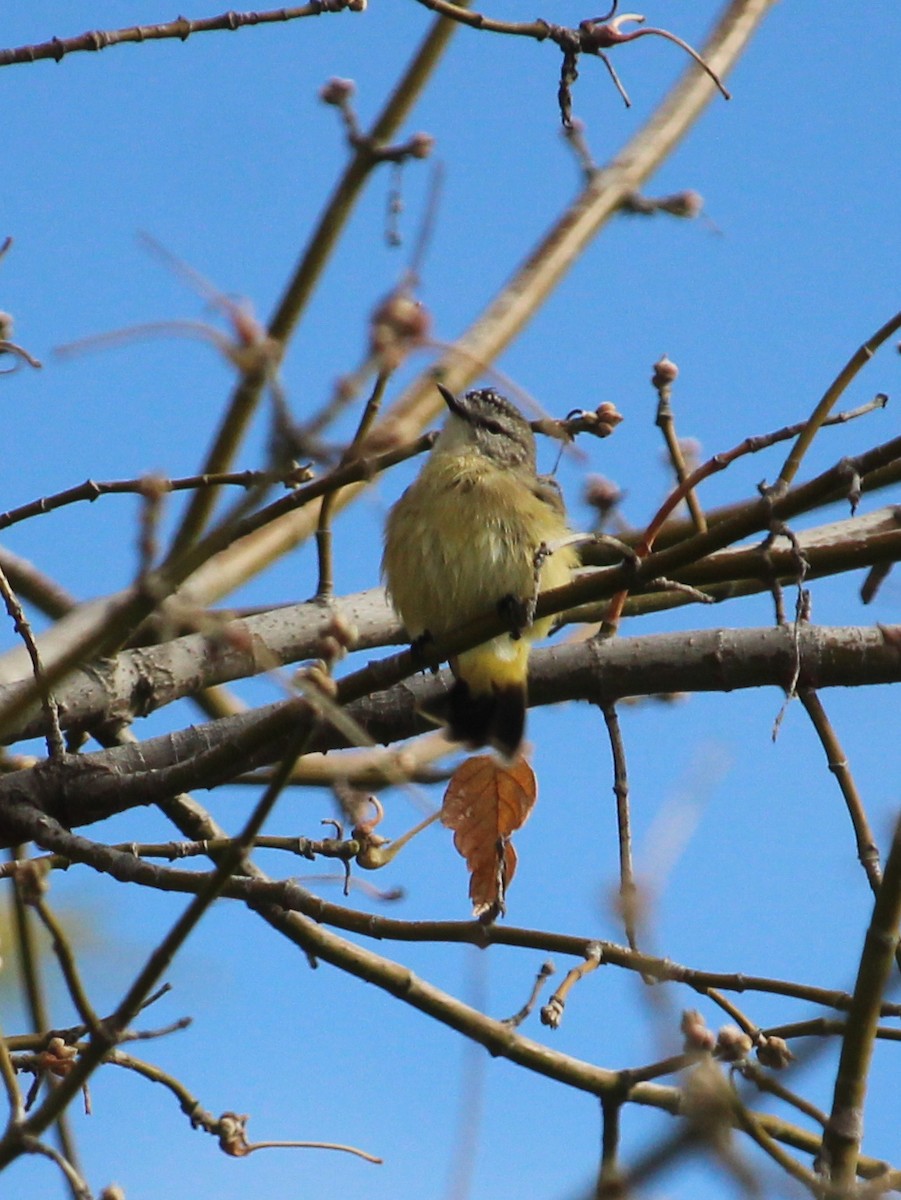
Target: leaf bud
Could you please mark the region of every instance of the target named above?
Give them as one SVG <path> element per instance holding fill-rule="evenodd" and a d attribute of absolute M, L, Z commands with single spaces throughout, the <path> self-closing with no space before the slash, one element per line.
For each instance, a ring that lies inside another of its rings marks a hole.
<path fill-rule="evenodd" d="M 590 475 L 585 482 L 584 497 L 586 503 L 597 510 L 599 516 L 604 517 L 622 501 L 624 494 L 620 488 L 612 481 L 600 475 Z"/>
<path fill-rule="evenodd" d="M 410 157 L 418 159 L 424 159 L 430 156 L 434 148 L 435 142 L 435 138 L 430 134 L 423 132 L 418 132 L 409 139 L 407 147 Z"/>
<path fill-rule="evenodd" d="M 427 340 L 430 329 L 430 317 L 424 306 L 406 291 L 398 290 L 391 293 L 378 305 L 373 314 L 370 327 L 370 349 L 384 370 L 396 369 L 409 352 Z"/>
<path fill-rule="evenodd" d="M 356 85 L 352 80 L 334 77 L 327 81 L 320 90 L 319 95 L 320 100 L 326 104 L 341 107 L 351 99 L 355 93 Z"/>
<path fill-rule="evenodd" d="M 718 1031 L 716 1049 L 719 1057 L 728 1062 L 735 1062 L 747 1058 L 753 1048 L 753 1041 L 751 1037 L 737 1026 L 730 1024 L 724 1026 Z"/>
<path fill-rule="evenodd" d="M 703 198 L 698 192 L 691 190 L 686 190 L 663 198 L 657 201 L 658 209 L 676 217 L 684 219 L 696 219 L 702 211 L 704 203 Z"/>
<path fill-rule="evenodd" d="M 701 1013 L 697 1009 L 683 1011 L 680 1028 L 684 1036 L 684 1048 L 686 1052 L 700 1051 L 707 1052 L 712 1052 L 716 1045 L 716 1035 L 707 1026 Z"/>
<path fill-rule="evenodd" d="M 556 995 L 551 997 L 548 1003 L 541 1008 L 540 1013 L 540 1019 L 542 1024 L 556 1030 L 562 1021 L 563 1010 L 564 1006 L 562 1001 Z"/>
<path fill-rule="evenodd" d="M 756 1049 L 757 1056 L 762 1065 L 775 1070 L 784 1069 L 795 1057 L 784 1038 L 775 1036 L 762 1037 Z"/>
<path fill-rule="evenodd" d="M 671 386 L 678 376 L 679 372 L 677 365 L 664 354 L 654 365 L 654 373 L 651 379 L 653 387 L 658 391 Z"/>

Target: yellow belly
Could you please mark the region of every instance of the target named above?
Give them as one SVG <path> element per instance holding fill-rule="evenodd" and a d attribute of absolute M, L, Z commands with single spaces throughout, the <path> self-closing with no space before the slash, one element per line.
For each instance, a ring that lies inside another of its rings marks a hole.
<path fill-rule="evenodd" d="M 509 596 L 527 602 L 535 588 L 535 554 L 542 542 L 552 549 L 568 535 L 564 515 L 534 493 L 528 482 L 513 471 L 498 468 L 478 454 L 434 456 L 393 509 L 387 523 L 383 569 L 390 595 L 412 639 L 427 631 L 435 637 L 496 609 L 498 602 Z M 576 563 L 575 550 L 563 545 L 547 558 L 540 571 L 541 590 L 566 584 Z M 528 648 L 505 634 L 490 644 L 501 664 L 506 663 L 522 679 L 525 669 L 521 656 Z M 526 632 L 530 641 L 545 635 L 551 622 L 543 619 Z M 461 660 L 477 654 L 469 651 Z"/>

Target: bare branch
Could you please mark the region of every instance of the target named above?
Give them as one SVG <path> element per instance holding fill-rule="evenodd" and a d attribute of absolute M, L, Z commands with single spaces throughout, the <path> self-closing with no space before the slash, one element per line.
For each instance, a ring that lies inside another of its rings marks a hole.
<path fill-rule="evenodd" d="M 245 27 L 276 22 L 285 22 L 329 12 L 350 11 L 361 11 L 363 5 L 357 0 L 310 0 L 308 4 L 264 12 L 251 12 L 243 14 L 230 11 L 214 17 L 190 20 L 184 17 L 160 24 L 127 27 L 118 30 L 92 31 L 70 38 L 54 38 L 47 42 L 0 51 L 0 67 L 43 60 L 59 61 L 68 54 L 85 51 L 96 52 L 111 46 L 157 40 L 174 39 L 184 42 L 192 34 L 225 30 L 232 31 Z"/>

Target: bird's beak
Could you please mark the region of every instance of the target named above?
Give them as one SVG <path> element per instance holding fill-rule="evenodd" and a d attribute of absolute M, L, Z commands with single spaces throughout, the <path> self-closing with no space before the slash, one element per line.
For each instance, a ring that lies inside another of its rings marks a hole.
<path fill-rule="evenodd" d="M 451 413 L 468 422 L 470 421 L 470 415 L 465 407 L 449 389 L 439 382 L 435 383 L 448 408 Z"/>

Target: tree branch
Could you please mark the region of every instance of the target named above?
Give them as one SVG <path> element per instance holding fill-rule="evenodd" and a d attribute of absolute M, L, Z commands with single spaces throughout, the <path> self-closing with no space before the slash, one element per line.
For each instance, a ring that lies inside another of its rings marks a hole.
<path fill-rule="evenodd" d="M 180 16 L 173 21 L 150 25 L 134 26 L 115 30 L 91 31 L 69 38 L 53 38 L 47 42 L 0 51 L 0 67 L 51 59 L 58 63 L 66 55 L 77 52 L 96 52 L 115 45 L 173 39 L 184 42 L 192 34 L 216 31 L 234 31 L 240 28 L 275 22 L 285 22 L 342 10 L 361 11 L 363 6 L 356 0 L 312 0 L 307 4 L 265 12 L 236 13 L 232 10 L 211 18 L 191 19 Z"/>
<path fill-rule="evenodd" d="M 901 631 L 896 627 L 833 627 L 806 625 L 738 630 L 713 630 L 573 643 L 533 653 L 529 700 L 534 705 L 580 700 L 606 705 L 624 697 L 676 692 L 720 692 L 767 686 L 786 688 L 799 666 L 798 685 L 820 688 L 861 686 L 901 681 Z M 84 825 L 138 805 L 152 804 L 183 790 L 215 786 L 248 769 L 278 760 L 296 729 L 313 730 L 306 749 L 319 751 L 347 746 L 346 735 L 323 721 L 305 700 L 294 699 L 145 741 L 0 775 L 0 813 L 5 799 L 19 798 L 71 825 Z M 378 742 L 395 741 L 432 728 L 418 710 L 446 684 L 446 679 L 418 678 L 390 686 L 420 668 L 409 650 L 347 675 L 338 685 L 338 702 L 346 704 L 348 716 Z"/>

